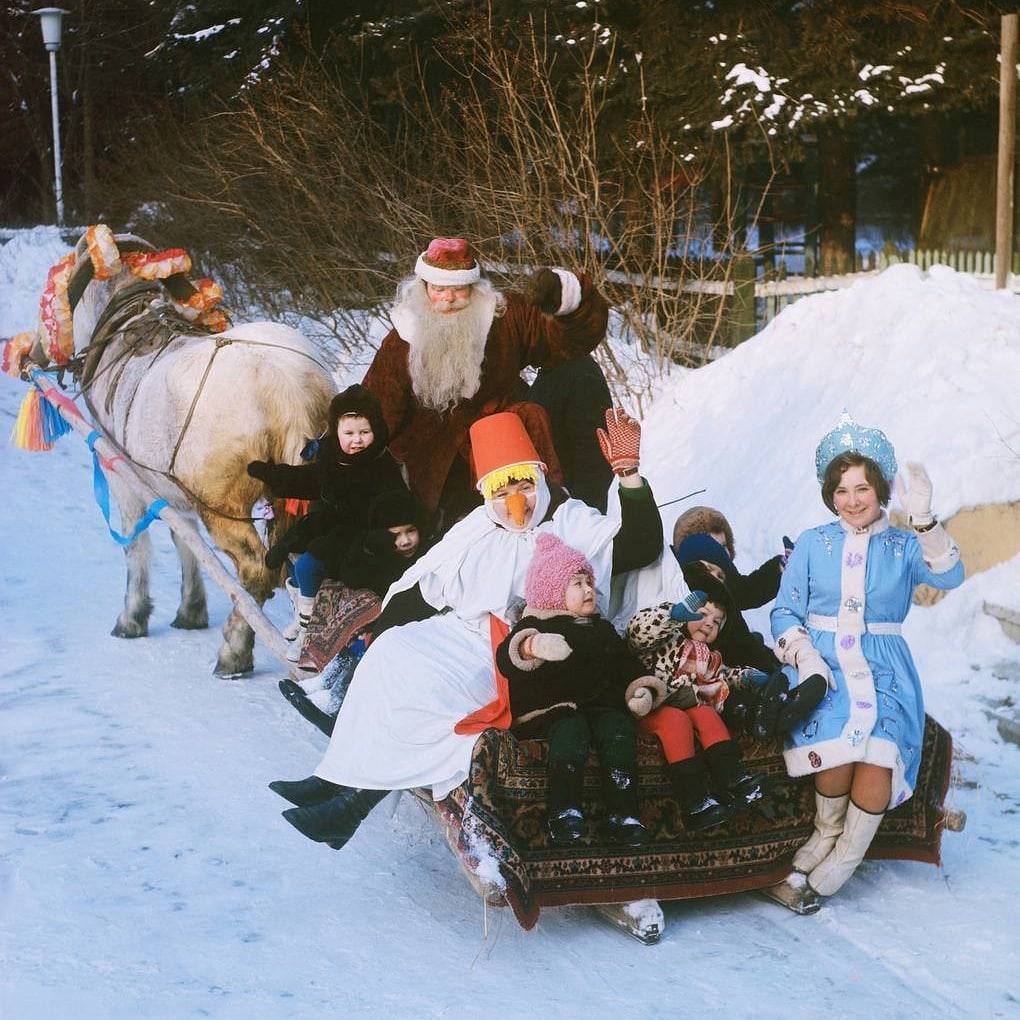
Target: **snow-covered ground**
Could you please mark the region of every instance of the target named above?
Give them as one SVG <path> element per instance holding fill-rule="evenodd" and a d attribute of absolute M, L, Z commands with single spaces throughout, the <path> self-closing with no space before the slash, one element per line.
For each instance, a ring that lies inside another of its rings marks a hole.
<path fill-rule="evenodd" d="M 866 863 L 847 888 L 814 917 L 799 918 L 750 895 L 664 905 L 669 929 L 658 948 L 644 948 L 600 924 L 587 909 L 546 910 L 536 930 L 525 934 L 507 911 L 483 911 L 436 828 L 406 797 L 391 819 L 378 811 L 340 854 L 305 841 L 278 817 L 284 804 L 265 788 L 270 780 L 308 775 L 326 743 L 278 696 L 276 663 L 258 647 L 256 675 L 230 683 L 211 677 L 219 633 L 172 631 L 178 583 L 171 543 L 162 525 L 155 525 L 154 611 L 149 638 L 124 642 L 108 636 L 122 597 L 123 564 L 91 499 L 91 462 L 84 445 L 71 434 L 49 454 L 29 454 L 0 443 L 3 654 L 0 665 L 0 1017 L 21 1020 L 72 1014 L 78 1018 L 438 1016 L 639 1016 L 840 1017 L 1017 1016 L 1020 1012 L 1020 949 L 1013 898 L 1020 883 L 1020 750 L 999 740 L 986 702 L 1016 696 L 1016 680 L 996 679 L 994 665 L 1020 656 L 981 609 L 983 599 L 1018 604 L 1020 558 L 977 576 L 932 608 L 915 608 L 905 625 L 935 716 L 953 731 L 959 757 L 950 803 L 970 816 L 965 833 L 945 835 L 943 869 L 907 862 Z M 900 268 L 845 292 L 803 299 L 733 355 L 670 382 L 646 418 L 646 468 L 661 501 L 707 486 L 697 500 L 721 507 L 735 525 L 739 563 L 747 570 L 776 549 L 780 538 L 826 518 L 813 477 L 813 447 L 844 406 L 887 431 L 903 458 L 927 463 L 942 514 L 979 502 L 1020 498 L 1020 441 L 1014 391 L 1020 375 L 1020 299 L 978 291 L 965 277 Z M 52 232 L 37 229 L 0 247 L 0 336 L 32 326 L 45 270 L 65 249 Z M 8 433 L 25 386 L 0 379 L 0 429 Z M 211 614 L 217 627 L 228 612 L 226 596 L 211 591 Z M 286 616 L 280 596 L 268 608 L 279 622 Z"/>

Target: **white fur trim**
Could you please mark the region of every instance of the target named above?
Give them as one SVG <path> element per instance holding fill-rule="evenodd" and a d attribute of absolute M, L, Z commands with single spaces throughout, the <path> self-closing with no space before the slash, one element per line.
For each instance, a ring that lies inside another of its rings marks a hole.
<path fill-rule="evenodd" d="M 840 604 L 836 619 L 835 652 L 847 687 L 849 715 L 841 736 L 851 747 L 862 749 L 861 760 L 865 757 L 865 750 L 877 720 L 877 696 L 870 666 L 861 649 L 861 638 L 865 631 L 864 619 L 866 610 L 865 578 L 871 534 L 876 525 L 888 523 L 883 519 L 863 531 L 847 531 L 842 553 Z"/>
<path fill-rule="evenodd" d="M 932 573 L 940 574 L 952 569 L 959 560 L 959 551 L 940 522 L 928 531 L 922 532 L 915 532 L 925 561 Z"/>
<path fill-rule="evenodd" d="M 428 283 L 439 286 L 464 286 L 473 284 L 480 279 L 480 267 L 477 260 L 471 269 L 457 270 L 447 270 L 429 265 L 425 260 L 426 252 L 423 252 L 416 261 L 414 272 L 416 276 Z"/>
<path fill-rule="evenodd" d="M 536 635 L 540 632 L 533 628 L 527 628 L 516 633 L 510 640 L 508 644 L 508 655 L 514 666 L 525 671 L 532 671 L 537 669 L 543 664 L 543 660 L 536 658 L 524 658 L 521 647 L 528 638 Z"/>
<path fill-rule="evenodd" d="M 802 624 L 795 624 L 779 635 L 775 642 L 775 653 L 782 663 L 797 668 L 797 652 L 806 646 L 813 649 L 813 645 L 805 628 Z"/>
<path fill-rule="evenodd" d="M 579 706 L 574 702 L 566 701 L 552 704 L 548 706 L 525 713 L 513 719 L 513 723 L 518 725 L 532 720 L 538 718 L 555 710 L 563 708 L 576 711 Z"/>
<path fill-rule="evenodd" d="M 561 304 L 555 315 L 560 316 L 572 313 L 579 307 L 581 300 L 581 286 L 578 277 L 571 271 L 558 268 L 551 269 L 559 278 L 561 285 Z"/>

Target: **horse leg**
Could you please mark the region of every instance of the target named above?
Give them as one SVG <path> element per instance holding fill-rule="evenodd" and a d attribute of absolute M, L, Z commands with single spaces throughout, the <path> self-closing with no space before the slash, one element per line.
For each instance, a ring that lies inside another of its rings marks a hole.
<path fill-rule="evenodd" d="M 234 564 L 240 584 L 246 589 L 260 606 L 270 597 L 279 579 L 279 573 L 268 569 L 264 562 L 265 548 L 255 528 L 250 522 L 234 521 L 208 514 L 203 519 L 216 545 L 228 555 Z M 254 670 L 254 633 L 238 609 L 234 607 L 222 629 L 224 641 L 220 648 L 214 673 L 223 677 L 243 675 Z"/>
<path fill-rule="evenodd" d="M 149 584 L 151 561 L 151 541 L 147 531 L 143 531 L 133 542 L 124 548 L 127 572 L 124 606 L 111 633 L 114 637 L 135 638 L 147 636 L 149 618 L 153 608 Z M 129 532 L 144 512 L 143 504 L 116 483 L 111 483 L 121 514 L 122 531 Z"/>
<path fill-rule="evenodd" d="M 170 626 L 181 629 L 206 629 L 209 623 L 205 588 L 198 560 L 188 545 L 182 541 L 176 533 L 170 532 L 180 560 L 181 568 L 181 598 L 179 608 Z"/>

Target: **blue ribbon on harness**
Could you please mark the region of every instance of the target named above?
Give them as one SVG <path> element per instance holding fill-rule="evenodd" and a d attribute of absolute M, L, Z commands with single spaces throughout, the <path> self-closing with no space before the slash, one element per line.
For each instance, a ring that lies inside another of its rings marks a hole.
<path fill-rule="evenodd" d="M 93 477 L 94 495 L 103 515 L 112 539 L 123 547 L 129 545 L 154 521 L 158 518 L 161 511 L 169 505 L 167 500 L 161 498 L 153 501 L 128 535 L 122 535 L 113 528 L 110 522 L 110 507 L 108 483 L 102 468 L 99 455 L 95 447 L 96 442 L 102 437 L 98 431 L 92 430 L 89 434 L 86 441 L 93 455 L 94 468 Z"/>

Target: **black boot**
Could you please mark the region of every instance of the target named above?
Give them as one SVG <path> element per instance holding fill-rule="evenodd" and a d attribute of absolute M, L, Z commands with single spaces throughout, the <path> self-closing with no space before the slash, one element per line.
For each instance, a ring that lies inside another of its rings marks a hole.
<path fill-rule="evenodd" d="M 289 679 L 283 679 L 277 684 L 283 695 L 303 717 L 314 725 L 326 735 L 331 737 L 335 722 L 335 717 L 331 716 L 314 705 L 307 697 L 304 691 L 293 681 Z"/>
<path fill-rule="evenodd" d="M 643 846 L 649 842 L 650 834 L 639 819 L 636 775 L 634 770 L 618 766 L 601 768 L 603 798 L 606 814 L 604 833 L 611 843 L 628 846 Z"/>
<path fill-rule="evenodd" d="M 720 801 L 740 806 L 753 804 L 762 800 L 764 793 L 764 775 L 757 773 L 753 774 L 746 772 L 738 746 L 732 739 L 718 742 L 703 752 L 711 775 L 716 796 Z"/>
<path fill-rule="evenodd" d="M 582 798 L 584 763 L 566 762 L 551 762 L 549 769 L 549 783 L 547 828 L 550 840 L 554 845 L 562 846 L 575 843 L 586 834 L 587 828 L 582 807 Z"/>
<path fill-rule="evenodd" d="M 343 789 L 339 785 L 331 783 L 313 775 L 303 780 L 290 782 L 286 781 L 275 781 L 269 784 L 269 789 L 291 803 L 301 807 L 311 806 L 322 803 L 336 796 Z"/>
<path fill-rule="evenodd" d="M 731 808 L 720 803 L 709 794 L 708 775 L 703 756 L 697 755 L 692 758 L 670 764 L 668 768 L 675 793 L 680 804 L 685 829 L 692 832 L 700 831 L 725 822 L 734 813 Z"/>
<path fill-rule="evenodd" d="M 811 715 L 822 701 L 827 691 L 827 681 L 820 675 L 815 674 L 809 677 L 790 691 L 779 714 L 777 727 L 780 734 L 788 733 L 797 723 Z"/>
<path fill-rule="evenodd" d="M 751 732 L 755 721 L 755 716 L 760 704 L 761 690 L 755 687 L 733 688 L 725 702 L 724 719 L 728 728 L 732 731 Z"/>
<path fill-rule="evenodd" d="M 366 790 L 339 786 L 340 792 L 328 800 L 313 806 L 291 808 L 282 813 L 284 818 L 310 840 L 326 843 L 334 849 L 340 849 L 345 845 L 374 806 L 384 798 L 389 791 L 383 790 Z"/>

